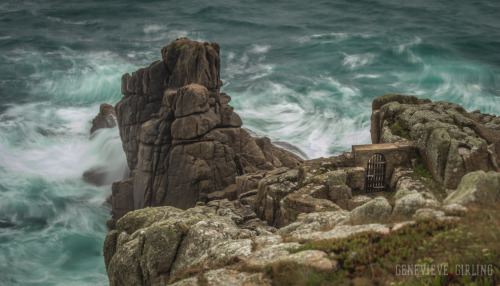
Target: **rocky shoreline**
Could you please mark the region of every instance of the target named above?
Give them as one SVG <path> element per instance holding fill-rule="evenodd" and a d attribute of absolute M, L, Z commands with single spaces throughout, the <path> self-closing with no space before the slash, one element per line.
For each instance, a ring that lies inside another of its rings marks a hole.
<path fill-rule="evenodd" d="M 254 138 L 242 127 L 242 121 L 229 104 L 231 97 L 221 91 L 219 47 L 216 43 L 200 43 L 183 38 L 175 41 L 162 49 L 162 60 L 122 77 L 123 98 L 115 107 L 117 121 L 131 176 L 113 184 L 111 197 L 112 215 L 104 247 L 105 264 L 111 285 L 270 285 L 276 282 L 269 267 L 289 262 L 316 273 L 330 274 L 346 270 L 340 259 L 332 259 L 327 252 L 316 249 L 296 251 L 304 241 L 340 239 L 367 232 L 387 235 L 422 220 L 454 221 L 473 204 L 494 207 L 500 199 L 500 117 L 478 112 L 466 112 L 460 105 L 403 95 L 387 95 L 374 99 L 372 106 L 371 133 L 373 145 L 353 147 L 353 151 L 335 157 L 306 160 L 293 153 L 272 144 L 269 138 Z M 374 154 L 380 154 L 383 167 L 381 190 L 365 193 L 368 187 L 369 162 Z M 111 127 L 109 108 L 101 107 L 101 114 L 93 121 L 96 128 Z"/>

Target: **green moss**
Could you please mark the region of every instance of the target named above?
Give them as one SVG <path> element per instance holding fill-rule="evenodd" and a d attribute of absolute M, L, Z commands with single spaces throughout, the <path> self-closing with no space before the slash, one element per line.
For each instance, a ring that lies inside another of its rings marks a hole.
<path fill-rule="evenodd" d="M 420 163 L 416 163 L 413 169 L 413 172 L 418 175 L 422 177 L 423 177 L 431 179 L 433 178 L 431 173 L 427 170 L 423 164 L 419 162 Z"/>
<path fill-rule="evenodd" d="M 391 125 L 390 128 L 390 129 L 392 133 L 393 134 L 406 139 L 408 140 L 412 140 L 411 139 L 407 130 L 397 121 Z"/>
<path fill-rule="evenodd" d="M 269 265 L 267 265 L 265 269 L 266 272 L 272 280 L 272 285 L 280 286 L 299 285 L 331 285 L 335 282 L 335 278 L 339 277 L 333 273 L 319 273 L 310 268 L 304 266 L 292 261 L 280 261 Z"/>
<path fill-rule="evenodd" d="M 413 179 L 420 180 L 424 185 L 427 188 L 438 198 L 441 200 L 447 196 L 444 186 L 440 183 L 436 181 L 430 171 L 423 165 L 421 157 L 417 155 L 416 161 L 414 165 L 412 177 Z"/>

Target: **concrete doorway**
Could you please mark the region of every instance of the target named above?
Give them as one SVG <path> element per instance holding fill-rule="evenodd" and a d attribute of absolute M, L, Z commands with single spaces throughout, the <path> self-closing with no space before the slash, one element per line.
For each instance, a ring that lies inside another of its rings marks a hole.
<path fill-rule="evenodd" d="M 386 160 L 384 155 L 380 154 L 375 154 L 368 160 L 367 167 L 367 171 L 365 189 L 366 193 L 385 191 L 385 186 Z"/>

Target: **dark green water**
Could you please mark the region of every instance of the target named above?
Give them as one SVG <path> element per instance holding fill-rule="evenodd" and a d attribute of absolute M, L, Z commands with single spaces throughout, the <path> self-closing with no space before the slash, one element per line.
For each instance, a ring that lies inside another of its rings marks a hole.
<path fill-rule="evenodd" d="M 500 114 L 500 1 L 368 1 L 281 1 L 277 3 L 253 0 L 240 5 L 233 1 L 104 1 L 23 1 L 3 0 L 0 7 L 0 285 L 107 285 L 101 247 L 107 230 L 105 224 L 110 210 L 101 204 L 110 192 L 110 186 L 94 187 L 82 182 L 81 175 L 87 169 L 98 164 L 110 170 L 109 181 L 119 180 L 126 165 L 117 129 L 104 130 L 92 141 L 87 140 L 90 122 L 102 102 L 114 104 L 120 100 L 120 78 L 123 73 L 134 71 L 160 58 L 160 48 L 177 38 L 186 36 L 196 40 L 218 42 L 221 47 L 223 90 L 233 97 L 232 104 L 243 119 L 244 126 L 259 134 L 297 145 L 310 157 L 329 156 L 348 150 L 352 144 L 369 143 L 371 101 L 376 97 L 388 93 L 402 93 L 459 103 L 469 110 Z"/>

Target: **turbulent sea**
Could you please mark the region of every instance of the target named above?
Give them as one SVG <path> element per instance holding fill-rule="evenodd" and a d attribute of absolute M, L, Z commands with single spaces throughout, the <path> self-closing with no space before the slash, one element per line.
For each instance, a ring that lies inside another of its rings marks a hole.
<path fill-rule="evenodd" d="M 90 141 L 89 134 L 92 118 L 97 114 L 100 103 L 116 104 L 120 99 L 120 80 L 123 73 L 133 71 L 161 58 L 160 49 L 178 37 L 217 42 L 221 45 L 221 77 L 224 83 L 222 90 L 232 96 L 232 104 L 249 131 L 298 146 L 309 158 L 332 156 L 349 150 L 351 145 L 370 143 L 370 125 L 371 103 L 374 98 L 387 93 L 404 93 L 462 104 L 469 112 L 478 109 L 482 112 L 500 114 L 500 3 L 496 0 L 472 1 L 344 0 L 322 1 L 251 1 L 242 4 L 226 0 L 200 1 L 71 1 L 52 0 L 42 1 L 4 0 L 0 4 L 0 285 L 108 285 L 101 249 L 110 208 L 102 204 L 110 193 L 110 182 L 121 179 L 126 163 L 117 128 L 102 130 Z M 93 187 L 82 180 L 82 172 L 94 166 L 103 166 L 109 170 L 108 186 Z"/>

